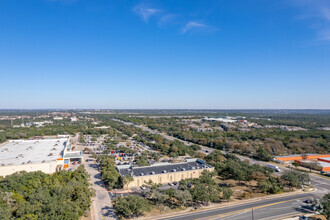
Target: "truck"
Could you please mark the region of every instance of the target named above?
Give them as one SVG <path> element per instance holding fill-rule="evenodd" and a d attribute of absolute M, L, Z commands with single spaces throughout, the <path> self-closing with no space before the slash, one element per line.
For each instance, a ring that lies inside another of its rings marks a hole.
<path fill-rule="evenodd" d="M 278 166 L 270 164 L 268 164 L 268 167 L 276 171 L 277 172 L 281 172 L 280 168 Z"/>

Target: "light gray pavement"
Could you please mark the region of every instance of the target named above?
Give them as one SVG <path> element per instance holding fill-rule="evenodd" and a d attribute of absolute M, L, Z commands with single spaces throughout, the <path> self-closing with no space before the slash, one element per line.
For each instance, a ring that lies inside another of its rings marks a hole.
<path fill-rule="evenodd" d="M 116 219 L 110 197 L 107 190 L 104 186 L 104 184 L 101 178 L 101 174 L 98 170 L 98 164 L 93 162 L 94 161 L 86 161 L 87 158 L 88 160 L 92 158 L 90 155 L 84 155 L 84 160 L 85 160 L 84 164 L 87 171 L 90 175 L 91 179 L 90 180 L 92 186 L 95 190 L 96 195 L 92 200 L 92 205 L 91 210 L 92 220 L 100 220 L 104 219 L 105 220 Z"/>
<path fill-rule="evenodd" d="M 314 194 L 310 193 L 303 193 L 301 194 L 290 195 L 286 196 L 277 198 L 267 198 L 260 200 L 226 207 L 203 211 L 186 213 L 178 216 L 161 218 L 163 217 L 155 218 L 156 219 L 181 220 L 216 220 L 220 219 L 241 220 L 252 219 L 252 208 L 253 212 L 254 219 L 278 219 L 285 216 L 294 215 L 301 215 L 305 213 L 311 213 L 306 207 L 306 205 L 303 201 L 314 196 Z"/>

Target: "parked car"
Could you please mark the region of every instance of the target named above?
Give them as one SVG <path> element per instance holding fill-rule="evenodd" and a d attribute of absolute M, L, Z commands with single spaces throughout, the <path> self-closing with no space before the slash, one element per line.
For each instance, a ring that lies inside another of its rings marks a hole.
<path fill-rule="evenodd" d="M 171 183 L 168 183 L 169 186 L 173 186 L 174 184 L 170 182 Z"/>

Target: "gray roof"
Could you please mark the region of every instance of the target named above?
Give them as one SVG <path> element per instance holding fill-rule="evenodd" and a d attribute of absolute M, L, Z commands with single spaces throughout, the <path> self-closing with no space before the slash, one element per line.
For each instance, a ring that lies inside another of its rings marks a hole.
<path fill-rule="evenodd" d="M 167 173 L 180 172 L 188 170 L 193 170 L 211 168 L 213 167 L 207 164 L 202 160 L 198 159 L 190 159 L 186 161 L 188 162 L 182 163 L 162 163 L 156 164 L 149 166 L 141 167 L 121 166 L 117 166 L 117 169 L 122 176 L 128 175 L 135 176 L 145 176 L 159 174 Z"/>

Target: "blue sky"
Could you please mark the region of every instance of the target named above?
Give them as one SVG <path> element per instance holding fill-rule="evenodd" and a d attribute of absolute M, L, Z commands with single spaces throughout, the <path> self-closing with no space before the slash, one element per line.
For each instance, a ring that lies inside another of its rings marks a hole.
<path fill-rule="evenodd" d="M 255 108 L 323 108 L 330 109 L 330 0 L 220 0 L 216 1 L 174 0 L 158 1 L 96 0 L 0 0 L 0 108 L 214 108 L 218 109 Z"/>

